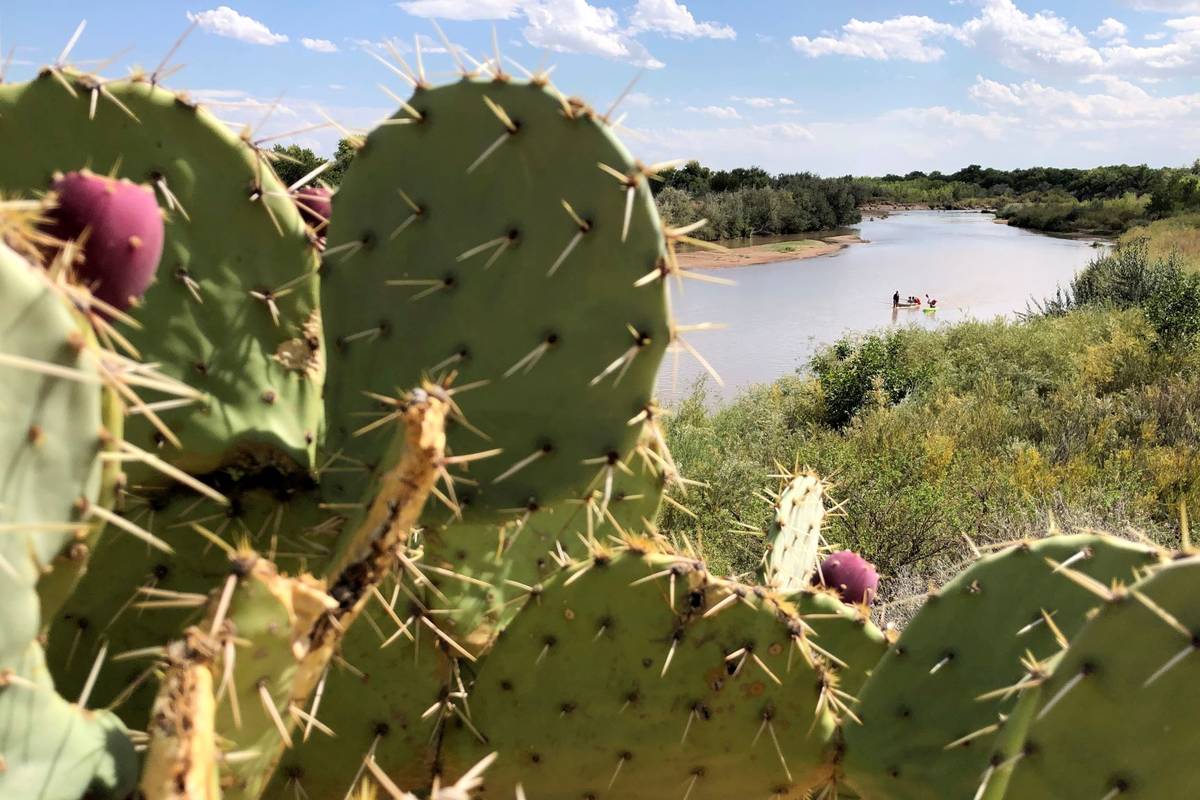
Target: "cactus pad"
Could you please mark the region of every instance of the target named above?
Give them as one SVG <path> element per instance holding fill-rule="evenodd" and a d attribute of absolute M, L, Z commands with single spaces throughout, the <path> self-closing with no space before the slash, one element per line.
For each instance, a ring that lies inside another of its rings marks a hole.
<path fill-rule="evenodd" d="M 74 800 L 88 792 L 97 797 L 123 797 L 134 787 L 136 764 L 133 749 L 118 720 L 110 714 L 89 712 L 56 695 L 36 638 L 41 624 L 36 581 L 69 541 L 83 540 L 89 527 L 82 515 L 98 499 L 101 471 L 102 422 L 100 381 L 74 317 L 41 273 L 0 242 L 0 393 L 5 399 L 8 422 L 0 436 L 0 582 L 5 621 L 0 627 L 0 740 L 0 796 Z"/>
<path fill-rule="evenodd" d="M 1093 594 L 1052 571 L 1044 559 L 1048 557 L 1060 563 L 1073 559 L 1072 567 L 1104 583 L 1114 579 L 1131 580 L 1135 570 L 1156 562 L 1158 553 L 1145 547 L 1102 536 L 1073 534 L 1017 545 L 975 563 L 929 598 L 876 668 L 860 695 L 859 713 L 864 724 L 845 726 L 845 776 L 850 786 L 865 796 L 895 798 L 972 797 L 992 755 L 986 731 L 1011 709 L 1015 696 L 980 702 L 977 697 L 1019 682 L 1025 672 L 1020 659 L 1029 650 L 1038 660 L 1052 655 L 1059 647 L 1051 627 L 1044 621 L 1043 610 L 1068 639 L 1084 624 L 1086 612 L 1099 602 Z M 964 738 L 982 731 L 974 740 Z"/>
<path fill-rule="evenodd" d="M 249 147 L 207 112 L 182 97 L 144 81 L 104 81 L 59 70 L 47 70 L 31 83 L 0 87 L 0 192 L 29 196 L 50 189 L 54 173 L 88 168 L 155 185 L 168 215 L 161 267 L 135 313 L 143 328 L 128 334 L 144 361 L 160 363 L 164 373 L 204 392 L 206 401 L 163 414 L 183 448 L 172 447 L 144 418 L 131 419 L 130 441 L 193 472 L 206 472 L 237 458 L 311 467 L 320 418 L 321 340 L 317 308 L 316 256 L 298 213 L 278 180 Z M 90 101 L 98 94 L 97 107 L 89 119 Z"/>
<path fill-rule="evenodd" d="M 56 694 L 45 667 L 40 646 L 32 642 L 18 660 L 5 662 L 5 669 L 13 668 L 13 674 L 4 673 L 0 683 L 0 756 L 0 798 L 38 798 L 42 800 L 77 800 L 84 797 L 99 800 L 126 800 L 137 784 L 137 755 L 126 731 L 119 719 L 109 712 L 88 710 L 66 701 Z"/>
<path fill-rule="evenodd" d="M 1200 557 L 1192 556 L 1161 567 L 1126 592 L 1117 591 L 1078 632 L 1040 692 L 1039 702 L 1009 783 L 1008 798 L 1039 797 L 1159 798 L 1191 796 L 1200 784 L 1195 723 L 1200 710 L 1200 605 L 1195 601 L 1200 579 Z"/>
<path fill-rule="evenodd" d="M 233 503 L 228 508 L 181 487 L 128 499 L 125 517 L 174 549 L 169 554 L 121 531 L 103 537 L 93 552 L 88 570 L 77 589 L 53 620 L 49 641 L 50 664 L 64 692 L 78 691 L 85 681 L 92 657 L 105 640 L 112 655 L 153 647 L 178 639 L 184 629 L 199 620 L 203 597 L 224 581 L 229 569 L 228 554 L 196 530 L 197 525 L 228 543 L 240 543 L 274 556 L 296 573 L 307 564 L 326 559 L 330 544 L 326 522 L 339 520 L 336 514 L 320 510 L 313 493 L 280 491 L 278 487 L 224 487 Z M 137 680 L 138 687 L 117 710 L 131 726 L 143 725 L 154 697 L 154 683 L 146 681 L 146 660 L 131 660 L 109 664 L 99 676 L 93 693 L 100 703 L 109 703 Z"/>
<path fill-rule="evenodd" d="M 821 542 L 821 529 L 825 514 L 824 499 L 824 485 L 818 476 L 809 472 L 789 479 L 777 498 L 771 523 L 766 536 L 767 550 L 764 560 L 763 582 L 785 592 L 798 590 L 808 586 L 817 566 Z"/>
<path fill-rule="evenodd" d="M 837 674 L 839 689 L 856 698 L 865 682 L 889 648 L 888 637 L 872 622 L 864 606 L 848 606 L 828 591 L 804 591 L 786 594 L 786 600 L 794 606 L 801 617 L 812 630 L 810 637 L 811 644 L 833 657 L 836 661 L 827 658 L 828 668 Z"/>
<path fill-rule="evenodd" d="M 470 477 L 479 484 L 458 488 L 467 518 L 510 519 L 529 509 L 583 496 L 603 479 L 606 465 L 628 456 L 639 433 L 627 423 L 649 405 L 655 372 L 670 336 L 662 280 L 633 285 L 661 265 L 665 241 L 645 177 L 603 122 L 582 106 L 563 100 L 541 82 L 463 80 L 437 89 L 418 89 L 409 106 L 421 119 L 405 111 L 369 135 L 336 195 L 322 274 L 322 306 L 332 357 L 326 395 L 329 449 L 352 463 L 375 464 L 385 443 L 375 434 L 354 435 L 379 409 L 364 393 L 386 394 L 423 376 L 458 370 L 458 384 L 476 387 L 456 398 L 469 425 L 450 425 L 449 450 L 461 454 L 499 447 L 501 455 L 471 465 Z M 365 479 L 350 472 L 329 487 L 331 500 L 359 501 Z M 597 166 L 599 162 L 629 177 L 630 188 Z M 627 198 L 631 216 L 624 234 Z"/>
<path fill-rule="evenodd" d="M 509 797 L 519 782 L 530 796 L 656 798 L 669 791 L 696 798 L 798 796 L 822 779 L 823 750 L 834 719 L 820 703 L 826 683 L 799 651 L 800 623 L 789 607 L 751 589 L 713 580 L 699 563 L 675 556 L 597 553 L 572 567 L 527 604 L 482 663 L 470 699 L 471 719 L 485 742 L 468 729 L 454 729 L 443 751 L 446 770 L 453 777 L 491 749 L 501 753 L 487 780 L 488 797 Z"/>
<path fill-rule="evenodd" d="M 7 423 L 0 432 L 0 521 L 7 530 L 0 531 L 0 583 L 4 588 L 6 624 L 0 626 L 0 670 L 22 654 L 39 629 L 39 606 L 35 586 L 42 572 L 72 538 L 86 534 L 85 512 L 98 496 L 101 472 L 99 456 L 105 434 L 102 426 L 100 381 L 76 319 L 39 271 L 0 242 L 0 394 L 5 400 Z"/>
<path fill-rule="evenodd" d="M 325 726 L 335 734 L 334 738 L 315 728 L 294 733 L 294 747 L 284 753 L 264 797 L 268 800 L 293 800 L 298 790 L 309 797 L 343 797 L 362 773 L 363 758 L 371 752 L 382 769 L 399 784 L 422 788 L 429 784 L 436 752 L 449 720 L 456 719 L 451 703 L 461 708 L 461 699 L 449 701 L 449 693 L 457 690 L 454 667 L 437 636 L 426 626 L 411 617 L 419 610 L 400 593 L 394 609 L 416 641 L 398 633 L 397 625 L 377 601 L 367 605 L 361 618 L 348 630 L 339 659 L 332 664 L 307 706 Z M 390 603 L 393 588 L 386 582 L 379 588 Z M 444 617 L 433 617 L 434 624 L 443 625 Z"/>
<path fill-rule="evenodd" d="M 445 624 L 462 644 L 475 653 L 483 650 L 522 608 L 515 600 L 559 570 L 560 560 L 581 557 L 586 553 L 586 541 L 604 541 L 609 535 L 643 535 L 655 520 L 665 488 L 665 478 L 654 460 L 637 457 L 626 472 L 615 470 L 610 495 L 605 504 L 602 486 L 587 497 L 543 508 L 502 524 L 452 522 L 440 528 L 425 529 L 422 562 L 430 568 L 428 575 L 446 600 L 425 592 L 425 600 L 435 608 L 455 609 Z M 654 443 L 643 439 L 641 447 L 654 448 Z"/>

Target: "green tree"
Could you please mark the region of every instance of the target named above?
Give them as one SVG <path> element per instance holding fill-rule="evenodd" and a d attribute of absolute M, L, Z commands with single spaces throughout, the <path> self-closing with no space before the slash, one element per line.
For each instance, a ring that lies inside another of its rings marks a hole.
<path fill-rule="evenodd" d="M 311 149 L 301 147 L 297 145 L 275 145 L 271 150 L 277 156 L 274 160 L 274 168 L 283 183 L 288 186 L 294 183 L 323 163 L 324 159 L 314 153 Z"/>

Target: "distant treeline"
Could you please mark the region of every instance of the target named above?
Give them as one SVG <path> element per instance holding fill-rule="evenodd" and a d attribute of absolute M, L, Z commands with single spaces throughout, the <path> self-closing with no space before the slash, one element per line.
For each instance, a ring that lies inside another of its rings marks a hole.
<path fill-rule="evenodd" d="M 873 179 L 859 179 L 873 190 L 867 203 L 925 204 L 935 208 L 992 207 L 1011 224 L 1039 230 L 1061 232 L 1084 231 L 1099 233 L 1118 233 L 1145 222 L 1200 210 L 1200 160 L 1185 168 L 1152 168 L 1146 165 L 1120 165 L 1081 169 L 1037 168 L 1001 171 L 973 165 L 951 174 L 913 172 L 903 176 L 889 175 Z"/>
<path fill-rule="evenodd" d="M 859 222 L 862 208 L 921 205 L 940 209 L 991 208 L 1012 224 L 1045 231 L 1119 233 L 1142 223 L 1186 213 L 1200 212 L 1200 163 L 1199 159 L 1188 168 L 1152 168 L 1146 165 L 1115 165 L 1084 169 L 1041 167 L 1002 170 L 971 165 L 952 173 L 914 171 L 903 175 L 825 178 L 809 172 L 771 174 L 757 166 L 716 171 L 695 161 L 661 173 L 662 181 L 650 181 L 662 216 L 671 225 L 685 225 L 703 218 L 710 223 L 695 235 L 708 239 L 727 239 L 828 230 Z M 292 184 L 325 160 L 306 147 L 275 146 L 276 169 L 285 183 Z M 338 145 L 333 164 L 318 179 L 337 187 L 356 150 L 344 139 Z"/>
<path fill-rule="evenodd" d="M 693 161 L 680 168 L 661 172 L 662 182 L 651 181 L 662 216 L 670 225 L 684 225 L 699 219 L 707 219 L 709 224 L 695 234 L 707 239 L 745 238 L 758 235 L 791 234 L 836 228 L 858 222 L 861 218 L 858 208 L 863 198 L 856 193 L 854 178 L 823 178 L 807 172 L 773 175 L 758 167 L 712 170 Z"/>

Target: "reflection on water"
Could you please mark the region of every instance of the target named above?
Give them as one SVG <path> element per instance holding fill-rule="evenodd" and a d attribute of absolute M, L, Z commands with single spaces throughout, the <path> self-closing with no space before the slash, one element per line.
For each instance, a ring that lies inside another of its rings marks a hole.
<path fill-rule="evenodd" d="M 853 245 L 831 256 L 720 271 L 720 275 L 738 281 L 734 288 L 686 280 L 682 295 L 674 281 L 671 293 L 678 323 L 723 322 L 730 326 L 724 331 L 692 333 L 687 337 L 725 380 L 724 390 L 712 385 L 712 394 L 727 398 L 746 385 L 773 380 L 803 365 L 819 345 L 830 343 L 844 333 L 897 325 L 933 326 L 966 318 L 988 319 L 1025 310 L 1028 299 L 1049 296 L 1097 253 L 1091 242 L 1050 237 L 995 223 L 991 214 L 923 211 L 897 214 L 881 220 L 865 221 L 854 229 L 869 243 Z M 659 377 L 659 399 L 668 404 L 687 392 L 704 370 L 686 352 L 677 359 L 668 354 Z M 939 300 L 937 313 L 891 308 L 891 295 L 897 289 L 902 296 L 929 294 Z"/>

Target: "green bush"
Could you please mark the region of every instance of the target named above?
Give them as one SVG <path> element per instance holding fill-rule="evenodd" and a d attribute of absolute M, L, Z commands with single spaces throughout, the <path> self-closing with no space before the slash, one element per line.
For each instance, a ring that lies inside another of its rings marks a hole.
<path fill-rule="evenodd" d="M 893 404 L 899 402 L 923 382 L 924 372 L 909 359 L 905 343 L 909 333 L 905 331 L 890 331 L 882 334 L 871 334 L 855 339 L 844 338 L 812 358 L 808 367 L 818 379 L 823 400 L 823 423 L 838 429 L 846 424 L 873 394 L 882 402 Z"/>
<path fill-rule="evenodd" d="M 1081 203 L 1069 195 L 1059 195 L 1052 198 L 1046 198 L 1033 202 L 1023 202 L 1006 205 L 997 214 L 1014 226 L 1048 232 L 1066 233 L 1070 232 L 1119 233 L 1145 220 L 1149 197 L 1129 194 L 1116 198 L 1096 199 Z"/>
<path fill-rule="evenodd" d="M 1188 269 L 1176 251 L 1164 257 L 1151 257 L 1147 239 L 1137 239 L 1123 244 L 1112 253 L 1093 260 L 1073 278 L 1068 290 L 1041 304 L 1042 312 L 1049 314 L 1062 314 L 1074 308 L 1100 306 L 1124 309 L 1140 307 L 1156 333 L 1159 346 L 1167 348 L 1191 347 L 1200 339 L 1200 275 Z"/>

